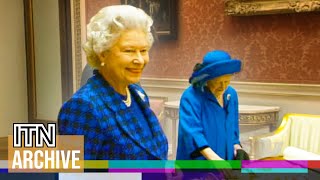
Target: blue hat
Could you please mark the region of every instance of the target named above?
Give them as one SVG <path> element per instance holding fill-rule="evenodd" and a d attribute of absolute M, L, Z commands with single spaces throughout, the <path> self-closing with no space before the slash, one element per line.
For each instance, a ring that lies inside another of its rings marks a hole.
<path fill-rule="evenodd" d="M 209 80 L 223 75 L 237 73 L 235 72 L 240 72 L 241 68 L 241 61 L 236 59 L 231 59 L 231 57 L 227 52 L 220 50 L 215 50 L 209 52 L 204 56 L 202 64 L 198 64 L 196 65 L 193 73 L 189 80 L 190 83 L 197 86 L 203 87 L 204 84 Z"/>

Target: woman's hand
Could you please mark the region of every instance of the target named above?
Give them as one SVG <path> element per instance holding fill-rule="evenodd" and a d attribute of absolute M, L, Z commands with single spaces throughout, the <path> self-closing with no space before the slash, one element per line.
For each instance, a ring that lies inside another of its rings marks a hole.
<path fill-rule="evenodd" d="M 199 152 L 208 160 L 225 160 L 223 159 L 219 156 L 209 147 L 208 147 L 204 149 Z"/>
<path fill-rule="evenodd" d="M 222 173 L 222 177 L 224 177 L 219 179 L 236 179 L 238 178 L 236 174 L 235 175 L 232 169 L 232 166 L 230 165 L 228 161 L 226 161 L 219 156 L 209 147 L 208 147 L 204 149 L 199 152 L 208 160 L 219 160 L 220 166 L 223 166 L 224 168 L 218 170 Z M 241 149 L 241 146 L 238 144 L 234 145 L 235 150 L 236 148 Z M 225 164 L 220 164 L 223 163 Z"/>
<path fill-rule="evenodd" d="M 234 157 L 236 157 L 237 153 L 238 148 L 239 149 L 243 149 L 242 148 L 239 144 L 235 144 L 234 147 Z"/>

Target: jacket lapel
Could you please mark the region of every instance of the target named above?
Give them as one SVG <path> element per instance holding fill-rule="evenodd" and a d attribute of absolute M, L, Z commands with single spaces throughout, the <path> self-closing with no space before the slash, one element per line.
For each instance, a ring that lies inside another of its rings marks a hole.
<path fill-rule="evenodd" d="M 148 122 L 150 129 L 152 133 L 150 148 L 152 151 L 152 153 L 161 159 L 166 159 L 167 154 L 166 153 L 168 148 L 167 145 L 167 140 L 161 127 L 158 119 L 152 110 L 150 109 L 148 99 L 144 93 L 143 93 L 139 90 L 135 88 L 131 85 L 129 88 L 133 97 L 137 102 L 144 113 L 145 117 Z"/>
<path fill-rule="evenodd" d="M 116 120 L 120 128 L 132 139 L 140 146 L 156 157 L 161 158 L 157 150 L 158 149 L 153 141 L 152 137 L 143 137 L 143 133 L 144 129 L 139 122 L 139 120 L 135 118 L 133 113 L 125 104 L 122 100 L 120 96 L 103 78 L 100 74 L 95 74 L 97 79 L 94 83 L 94 87 L 102 99 L 105 105 L 113 111 L 116 115 Z M 135 90 L 129 86 L 130 91 L 133 97 L 131 98 L 137 101 L 139 105 L 142 105 L 142 112 L 146 111 L 145 103 L 141 103 L 141 98 Z M 153 131 L 153 122 L 155 117 L 151 117 L 150 113 L 146 112 L 146 119 L 152 119 L 150 125 L 152 133 Z M 137 100 L 137 95 L 139 97 Z"/>

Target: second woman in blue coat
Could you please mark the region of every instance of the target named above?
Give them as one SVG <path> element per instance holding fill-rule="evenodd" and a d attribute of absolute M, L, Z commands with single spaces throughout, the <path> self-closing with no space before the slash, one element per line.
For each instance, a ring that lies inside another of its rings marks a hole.
<path fill-rule="evenodd" d="M 236 92 L 229 84 L 233 73 L 239 72 L 241 68 L 241 61 L 232 59 L 229 54 L 223 51 L 218 50 L 206 53 L 202 64 L 197 64 L 190 79 L 191 86 L 185 90 L 180 100 L 178 141 L 177 160 L 188 160 L 192 159 L 205 160 L 230 160 L 234 159 L 237 149 L 241 149 L 239 138 L 238 109 L 238 97 Z"/>

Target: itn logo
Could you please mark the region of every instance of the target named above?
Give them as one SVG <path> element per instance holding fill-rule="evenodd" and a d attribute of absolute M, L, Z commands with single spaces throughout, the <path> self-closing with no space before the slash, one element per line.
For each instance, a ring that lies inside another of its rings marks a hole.
<path fill-rule="evenodd" d="M 83 160 L 83 152 L 84 143 L 83 136 L 65 135 L 56 135 L 56 123 L 48 123 L 46 127 L 43 123 L 13 123 L 13 135 L 8 135 L 8 166 L 9 172 L 83 172 L 84 163 Z"/>
<path fill-rule="evenodd" d="M 30 124 L 20 123 L 14 123 L 13 132 L 13 147 L 15 148 L 19 148 L 23 147 L 28 148 L 34 147 L 39 148 L 43 148 L 45 142 L 45 145 L 49 148 L 55 148 L 56 146 L 56 124 L 54 123 L 48 123 L 47 128 L 41 123 L 34 123 Z M 24 143 L 22 146 L 22 137 L 24 134 Z M 33 139 L 33 135 L 35 135 L 35 145 Z"/>

